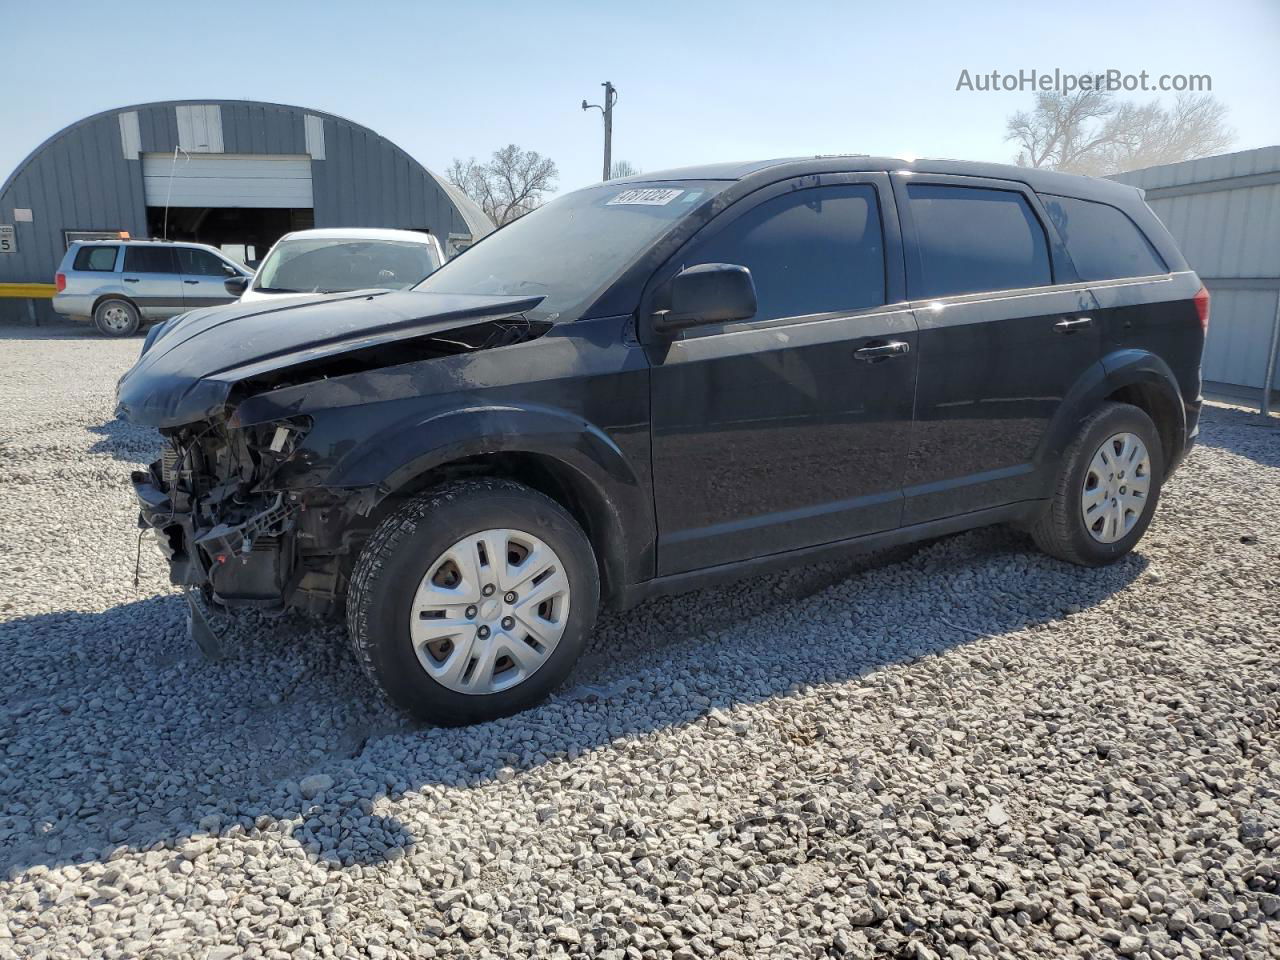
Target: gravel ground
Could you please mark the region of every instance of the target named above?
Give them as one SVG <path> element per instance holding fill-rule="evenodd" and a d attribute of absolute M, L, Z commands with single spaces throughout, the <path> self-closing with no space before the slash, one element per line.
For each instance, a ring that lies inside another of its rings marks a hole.
<path fill-rule="evenodd" d="M 153 437 L 111 420 L 111 390 L 140 341 L 109 342 L 77 331 L 1 328 L 0 349 L 0 957 L 276 957 L 591 956 L 608 958 L 795 957 L 1256 957 L 1280 955 L 1280 424 L 1221 407 L 1207 412 L 1202 446 L 1168 488 L 1156 521 L 1136 554 L 1108 570 L 1079 570 L 1041 556 L 1013 532 L 983 530 L 867 561 L 830 564 L 661 601 L 602 620 L 587 660 L 550 703 L 517 717 L 461 731 L 415 727 L 378 701 L 346 650 L 339 629 L 298 619 L 239 621 L 225 661 L 207 664 L 186 644 L 181 604 L 148 542 L 133 586 L 137 537 L 126 473 L 152 456 Z"/>

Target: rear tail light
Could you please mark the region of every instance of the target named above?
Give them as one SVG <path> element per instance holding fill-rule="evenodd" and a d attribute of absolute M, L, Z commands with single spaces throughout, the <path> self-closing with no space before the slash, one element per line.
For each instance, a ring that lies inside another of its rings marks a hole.
<path fill-rule="evenodd" d="M 1193 299 L 1199 322 L 1203 332 L 1207 335 L 1207 331 L 1210 317 L 1210 295 L 1207 289 L 1203 285 Z"/>
<path fill-rule="evenodd" d="M 58 272 L 55 276 L 56 292 L 63 292 L 66 288 L 66 278 L 64 273 Z"/>

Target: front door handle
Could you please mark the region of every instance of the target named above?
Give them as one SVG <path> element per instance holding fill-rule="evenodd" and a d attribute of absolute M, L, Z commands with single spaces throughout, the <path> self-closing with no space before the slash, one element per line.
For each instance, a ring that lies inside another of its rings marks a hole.
<path fill-rule="evenodd" d="M 138 283 L 140 279 L 136 278 L 124 278 L 124 282 L 129 283 Z"/>
<path fill-rule="evenodd" d="M 190 279 L 185 279 L 183 282 L 188 285 L 196 285 L 201 281 Z"/>
<path fill-rule="evenodd" d="M 873 343 L 858 349 L 854 351 L 854 358 L 861 361 L 876 361 L 909 354 L 910 346 L 907 342 L 899 341 L 891 341 L 884 343 Z"/>
<path fill-rule="evenodd" d="M 1092 319 L 1089 317 L 1082 317 L 1074 319 L 1062 319 L 1053 324 L 1054 331 L 1062 333 L 1069 333 L 1086 328 L 1092 325 Z"/>

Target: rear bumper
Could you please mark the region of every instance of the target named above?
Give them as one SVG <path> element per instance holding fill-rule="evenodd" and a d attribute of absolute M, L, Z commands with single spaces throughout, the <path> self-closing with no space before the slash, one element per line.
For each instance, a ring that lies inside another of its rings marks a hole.
<path fill-rule="evenodd" d="M 63 316 L 75 318 L 91 318 L 93 310 L 94 295 L 59 293 L 52 298 L 51 305 L 54 311 Z"/>

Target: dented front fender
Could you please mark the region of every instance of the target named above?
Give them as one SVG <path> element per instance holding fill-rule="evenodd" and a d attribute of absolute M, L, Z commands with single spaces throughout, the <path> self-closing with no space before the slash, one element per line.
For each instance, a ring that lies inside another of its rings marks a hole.
<path fill-rule="evenodd" d="M 612 562 L 629 577 L 642 579 L 652 575 L 655 528 L 651 495 L 648 417 L 649 369 L 641 348 L 625 335 L 627 317 L 558 324 L 538 338 L 511 345 L 407 362 L 273 389 L 243 400 L 235 411 L 235 424 L 245 426 L 305 415 L 312 426 L 275 478 L 282 488 L 360 491 L 359 512 L 365 513 L 437 468 L 483 455 L 506 454 L 538 457 L 571 483 L 589 504 L 599 532 L 622 554 Z"/>

